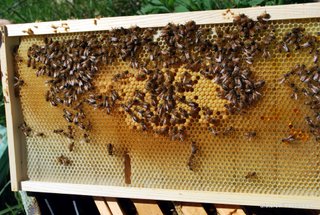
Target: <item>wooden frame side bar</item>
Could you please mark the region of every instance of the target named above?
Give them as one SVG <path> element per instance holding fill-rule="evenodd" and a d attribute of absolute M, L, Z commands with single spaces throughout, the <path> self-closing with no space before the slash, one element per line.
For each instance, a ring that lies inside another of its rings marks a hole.
<path fill-rule="evenodd" d="M 24 36 L 28 35 L 28 31 L 33 34 L 40 35 L 60 33 L 68 33 L 97 31 L 108 30 L 121 27 L 128 28 L 137 25 L 144 28 L 149 27 L 161 27 L 166 25 L 171 22 L 176 23 L 184 23 L 193 19 L 198 24 L 205 24 L 228 23 L 232 22 L 232 13 L 235 14 L 244 13 L 250 17 L 254 18 L 266 11 L 271 14 L 271 19 L 274 20 L 290 19 L 313 18 L 320 16 L 320 3 L 308 3 L 306 4 L 296 4 L 275 6 L 257 7 L 234 9 L 227 13 L 226 10 L 219 10 L 179 13 L 159 14 L 151 15 L 129 16 L 94 19 L 72 20 L 34 23 L 20 24 L 15 24 L 7 25 L 8 31 L 8 36 Z"/>
<path fill-rule="evenodd" d="M 26 170 L 24 162 L 24 152 L 23 154 L 24 147 L 21 146 L 21 136 L 18 132 L 18 125 L 22 123 L 22 119 L 20 107 L 20 104 L 17 98 L 15 98 L 14 91 L 14 62 L 13 51 L 14 47 L 19 44 L 19 38 L 15 37 L 10 37 L 5 36 L 6 28 L 2 26 L 2 35 L 3 43 L 1 47 L 1 60 L 2 82 L 6 116 L 7 132 L 8 141 L 9 157 L 10 174 L 11 182 L 11 187 L 14 192 L 20 190 L 20 183 L 25 176 Z"/>
<path fill-rule="evenodd" d="M 102 196 L 106 196 L 121 198 L 147 199 L 192 202 L 210 203 L 223 204 L 248 205 L 267 207 L 301 208 L 314 209 L 320 209 L 320 197 L 291 196 L 285 195 L 258 194 L 240 193 L 215 192 L 201 191 L 172 190 L 168 189 L 135 188 L 129 187 L 93 185 L 80 184 L 54 183 L 29 181 L 22 181 L 22 190 L 26 191 L 39 192 L 70 194 L 83 195 Z"/>

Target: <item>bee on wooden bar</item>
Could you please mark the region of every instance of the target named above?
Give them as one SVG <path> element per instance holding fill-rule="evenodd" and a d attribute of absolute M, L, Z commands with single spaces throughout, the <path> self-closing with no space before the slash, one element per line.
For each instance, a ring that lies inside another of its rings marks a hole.
<path fill-rule="evenodd" d="M 52 23 L 51 28 L 56 29 L 60 28 L 59 27 L 53 24 Z"/>
<path fill-rule="evenodd" d="M 248 173 L 245 177 L 245 179 L 249 180 L 250 179 L 256 179 L 258 177 L 256 172 L 248 172 Z"/>
<path fill-rule="evenodd" d="M 26 30 L 21 31 L 24 33 L 27 33 L 29 35 L 34 35 L 34 33 L 32 29 L 30 28 L 29 28 Z"/>
<path fill-rule="evenodd" d="M 263 13 L 257 17 L 257 20 L 261 22 L 262 21 L 267 21 L 271 18 L 270 14 L 269 14 L 265 12 Z"/>

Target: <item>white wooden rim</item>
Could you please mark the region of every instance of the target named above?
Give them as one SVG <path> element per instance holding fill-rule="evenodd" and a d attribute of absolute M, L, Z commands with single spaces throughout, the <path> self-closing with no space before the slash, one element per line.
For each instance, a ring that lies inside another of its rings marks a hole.
<path fill-rule="evenodd" d="M 21 183 L 23 191 L 54 193 L 69 194 L 114 197 L 124 198 L 143 199 L 166 200 L 174 201 L 195 202 L 242 205 L 250 205 L 264 207 L 302 208 L 315 209 L 320 209 L 320 197 L 311 197 L 287 195 L 261 194 L 242 193 L 220 192 L 198 191 L 163 189 L 139 188 L 130 187 L 110 186 L 80 184 L 43 182 L 31 181 L 22 181 Z"/>

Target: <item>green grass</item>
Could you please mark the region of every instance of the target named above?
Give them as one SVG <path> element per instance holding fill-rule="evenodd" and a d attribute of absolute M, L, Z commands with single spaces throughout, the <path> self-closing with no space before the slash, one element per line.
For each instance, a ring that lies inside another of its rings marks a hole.
<path fill-rule="evenodd" d="M 72 0 L 50 0 L 1 0 L 0 9 L 0 17 L 3 18 L 8 19 L 16 23 L 20 23 L 33 22 L 37 20 L 45 21 L 75 18 L 75 19 L 86 18 L 91 18 L 97 16 L 109 17 L 110 16 L 135 15 L 140 14 L 161 13 L 176 12 L 193 11 L 219 9 L 229 8 L 246 7 L 261 5 L 273 5 L 293 3 L 308 2 L 305 0 L 231 0 L 227 1 L 221 0 Z"/>

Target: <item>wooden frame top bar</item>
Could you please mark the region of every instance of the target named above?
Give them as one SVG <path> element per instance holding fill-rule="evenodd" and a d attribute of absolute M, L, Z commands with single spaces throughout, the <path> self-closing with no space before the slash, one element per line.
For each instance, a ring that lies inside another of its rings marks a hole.
<path fill-rule="evenodd" d="M 231 12 L 235 14 L 244 13 L 250 17 L 255 18 L 263 12 L 267 12 L 271 14 L 271 19 L 274 20 L 310 18 L 320 17 L 320 3 L 308 3 L 306 4 L 297 4 L 274 6 L 244 8 L 232 9 L 230 13 L 225 10 L 217 10 L 193 12 L 176 13 L 133 16 L 129 16 L 105 18 L 100 18 L 76 20 L 57 21 L 20 24 L 14 24 L 6 25 L 7 29 L 6 36 L 12 37 L 13 36 L 24 36 L 28 35 L 28 31 L 30 28 L 35 35 L 40 35 L 60 33 L 65 33 L 86 32 L 108 30 L 121 27 L 128 28 L 137 25 L 142 28 L 149 27 L 161 27 L 166 25 L 171 22 L 176 23 L 184 23 L 193 19 L 198 24 L 205 24 L 228 23 L 232 22 L 232 16 Z"/>

